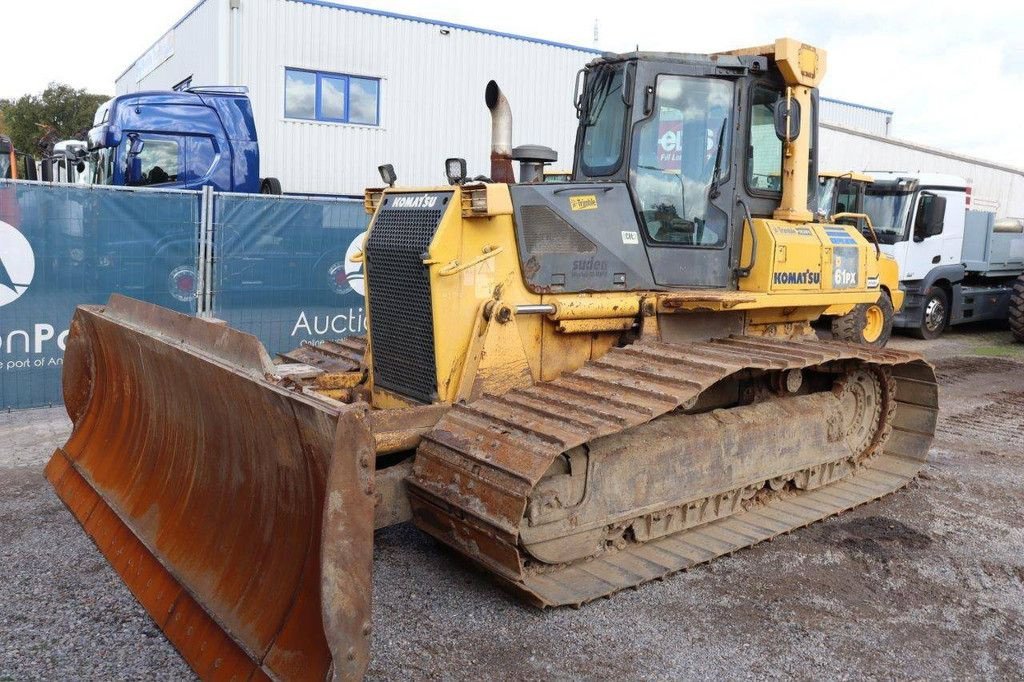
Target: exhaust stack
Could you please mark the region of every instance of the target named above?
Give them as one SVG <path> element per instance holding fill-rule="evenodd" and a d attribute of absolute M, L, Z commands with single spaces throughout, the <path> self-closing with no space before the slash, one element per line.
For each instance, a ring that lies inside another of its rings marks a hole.
<path fill-rule="evenodd" d="M 502 183 L 514 183 L 515 179 L 512 164 L 512 116 L 510 104 L 498 85 L 495 81 L 491 80 L 487 84 L 485 92 L 485 102 L 491 113 L 492 123 L 491 166 L 490 177 L 493 182 Z"/>

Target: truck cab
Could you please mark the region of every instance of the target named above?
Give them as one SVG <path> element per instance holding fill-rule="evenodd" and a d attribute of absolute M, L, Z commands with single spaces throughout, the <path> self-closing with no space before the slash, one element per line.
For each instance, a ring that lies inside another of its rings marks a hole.
<path fill-rule="evenodd" d="M 115 97 L 98 107 L 88 138 L 92 160 L 95 164 L 93 182 L 97 184 L 185 189 L 196 189 L 209 185 L 218 191 L 252 193 L 279 193 L 280 184 L 261 181 L 259 175 L 259 149 L 251 104 L 243 88 L 214 88 L 183 91 L 155 91 L 134 93 Z"/>
<path fill-rule="evenodd" d="M 940 335 L 947 326 L 974 321 L 1006 318 L 1012 281 L 1024 267 L 1024 235 L 1016 243 L 1004 226 L 998 226 L 993 213 L 969 209 L 970 193 L 966 179 L 953 175 L 930 173 L 872 172 L 874 180 L 866 189 L 863 209 L 871 218 L 882 249 L 900 263 L 901 288 L 907 293 L 904 306 L 893 323 L 920 338 L 931 339 Z M 1020 263 L 1015 266 L 1010 254 L 1019 252 Z"/>
<path fill-rule="evenodd" d="M 37 171 L 35 159 L 31 155 L 25 154 L 15 149 L 9 137 L 0 135 L 0 179 L 37 180 Z"/>
<path fill-rule="evenodd" d="M 94 176 L 94 165 L 88 152 L 88 144 L 83 141 L 71 139 L 60 141 L 54 144 L 52 152 L 40 159 L 40 179 L 44 181 L 77 184 L 90 184 Z"/>

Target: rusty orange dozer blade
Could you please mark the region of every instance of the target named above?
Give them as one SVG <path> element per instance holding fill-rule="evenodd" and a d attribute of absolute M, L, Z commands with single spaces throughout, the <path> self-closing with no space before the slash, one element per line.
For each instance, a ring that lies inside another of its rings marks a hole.
<path fill-rule="evenodd" d="M 75 429 L 66 445 L 56 451 L 46 468 L 47 478 L 117 572 L 192 667 L 204 679 L 291 678 L 359 678 L 368 664 L 373 530 L 373 439 L 367 426 L 365 406 L 346 406 L 282 384 L 258 339 L 230 328 L 115 295 L 106 306 L 82 306 L 75 312 L 65 354 L 64 398 Z M 321 569 L 321 544 L 330 547 Z"/>

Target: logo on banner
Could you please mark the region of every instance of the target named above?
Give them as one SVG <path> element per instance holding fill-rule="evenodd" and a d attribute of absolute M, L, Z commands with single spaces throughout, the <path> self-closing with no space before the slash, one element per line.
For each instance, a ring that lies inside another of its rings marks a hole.
<path fill-rule="evenodd" d="M 30 244 L 21 232 L 6 222 L 0 221 L 0 307 L 11 303 L 19 298 L 29 287 L 35 274 L 35 258 Z"/>
<path fill-rule="evenodd" d="M 678 167 L 682 157 L 682 123 L 677 121 L 661 122 L 659 126 L 658 151 L 658 157 L 659 167 L 663 168 Z"/>
<path fill-rule="evenodd" d="M 367 233 L 363 231 L 349 245 L 343 262 L 334 263 L 329 270 L 328 275 L 331 287 L 338 295 L 343 295 L 353 291 L 361 296 L 365 296 L 364 278 L 362 257 L 357 262 L 352 259 L 362 252 L 365 239 Z"/>

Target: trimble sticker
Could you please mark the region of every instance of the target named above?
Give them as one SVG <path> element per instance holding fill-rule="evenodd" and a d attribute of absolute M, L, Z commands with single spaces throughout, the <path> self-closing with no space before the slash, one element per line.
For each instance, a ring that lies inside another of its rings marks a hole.
<path fill-rule="evenodd" d="M 596 195 L 581 195 L 579 196 L 574 196 L 569 198 L 570 209 L 573 211 L 589 210 L 596 209 L 598 205 Z"/>

